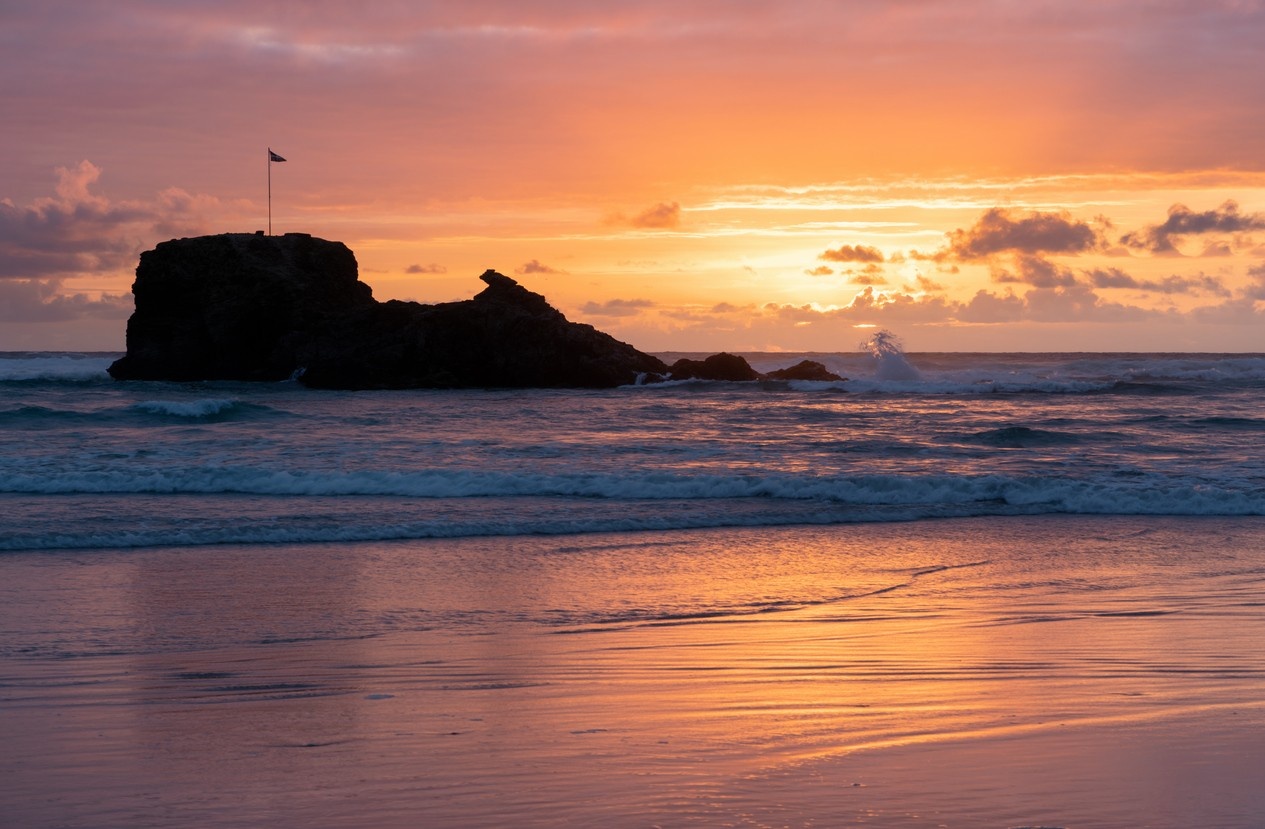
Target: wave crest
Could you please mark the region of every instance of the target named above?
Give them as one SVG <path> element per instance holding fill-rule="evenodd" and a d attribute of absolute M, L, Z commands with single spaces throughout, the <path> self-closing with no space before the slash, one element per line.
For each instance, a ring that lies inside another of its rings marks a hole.
<path fill-rule="evenodd" d="M 82 353 L 12 352 L 0 355 L 0 382 L 67 382 L 76 383 L 109 381 L 108 366 L 121 355 L 116 354 Z"/>
<path fill-rule="evenodd" d="M 132 405 L 131 409 L 143 413 L 178 418 L 205 419 L 229 413 L 244 406 L 237 401 L 230 399 L 199 399 L 187 401 L 172 401 L 160 400 L 142 401 Z"/>

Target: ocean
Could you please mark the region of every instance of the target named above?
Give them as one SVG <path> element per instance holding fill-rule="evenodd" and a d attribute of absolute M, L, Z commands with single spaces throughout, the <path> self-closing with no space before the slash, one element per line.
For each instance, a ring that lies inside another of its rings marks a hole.
<path fill-rule="evenodd" d="M 844 382 L 672 383 L 601 391 L 511 390 L 316 392 L 292 383 L 117 383 L 104 373 L 114 355 L 0 354 L 0 498 L 7 520 L 0 550 L 93 549 L 228 543 L 354 541 L 872 522 L 946 517 L 1057 514 L 1265 516 L 1265 355 L 892 355 L 879 360 L 862 354 L 744 355 L 761 371 L 812 357 L 848 379 Z"/>
<path fill-rule="evenodd" d="M 116 354 L 0 353 L 0 671 L 0 808 L 19 826 L 882 826 L 1265 826 L 1265 682 L 1265 354 L 906 354 L 890 349 L 875 353 L 743 354 L 761 372 L 813 358 L 848 380 L 836 382 L 672 382 L 602 390 L 313 391 L 295 384 L 115 382 L 105 372 Z"/>

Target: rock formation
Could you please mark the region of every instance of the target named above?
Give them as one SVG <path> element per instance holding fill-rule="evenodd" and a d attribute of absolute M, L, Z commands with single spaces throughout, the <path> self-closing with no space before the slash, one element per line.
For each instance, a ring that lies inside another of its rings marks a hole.
<path fill-rule="evenodd" d="M 673 363 L 669 370 L 669 377 L 674 380 L 698 379 L 736 382 L 751 381 L 761 379 L 761 375 L 753 369 L 743 357 L 722 352 L 700 360 L 682 358 Z"/>
<path fill-rule="evenodd" d="M 793 380 L 826 381 L 840 381 L 845 379 L 830 371 L 820 362 L 804 360 L 791 367 L 776 370 L 763 374 L 756 371 L 743 357 L 723 352 L 700 360 L 682 358 L 673 363 L 668 370 L 668 378 L 674 380 L 687 380 L 692 379 L 737 382 L 760 380 L 788 381 Z"/>
<path fill-rule="evenodd" d="M 294 377 L 308 386 L 339 389 L 491 387 L 600 388 L 670 379 L 745 381 L 764 379 L 838 380 L 820 364 L 809 361 L 765 376 L 755 371 L 742 357 L 723 353 L 700 360 L 681 359 L 669 369 L 662 361 L 585 324 L 570 322 L 543 298 L 491 269 L 480 277 L 488 286 L 473 299 L 432 305 L 374 299 L 370 287 L 359 280 L 355 256 L 345 245 L 297 233 L 271 237 L 260 234 L 225 234 L 167 241 L 141 255 L 133 288 L 135 310 L 127 325 L 127 353 L 108 369 L 119 380 L 283 380 Z"/>
<path fill-rule="evenodd" d="M 778 380 L 825 381 L 840 381 L 844 378 L 830 371 L 820 362 L 809 360 L 804 360 L 792 366 L 769 372 L 764 376 L 768 379 Z"/>
<path fill-rule="evenodd" d="M 295 376 L 308 385 L 329 388 L 480 387 L 613 387 L 667 371 L 663 362 L 586 325 L 570 322 L 542 298 L 490 269 L 481 277 L 488 287 L 471 300 L 431 305 L 396 301 L 376 302 L 368 285 L 358 281 L 356 258 L 344 244 L 293 233 L 282 236 L 227 234 L 167 241 L 141 255 L 133 288 L 136 306 L 127 328 L 127 354 L 109 368 L 116 379 L 194 380 L 199 379 L 280 380 Z"/>
<path fill-rule="evenodd" d="M 127 325 L 127 354 L 110 367 L 111 376 L 121 379 L 195 380 L 200 379 L 278 380 L 287 378 L 302 366 L 303 350 L 330 325 L 348 315 L 363 313 L 375 305 L 370 287 L 358 281 L 355 257 L 345 245 L 296 234 L 274 237 L 251 234 L 226 234 L 168 241 L 141 255 L 132 289 L 136 308 Z"/>

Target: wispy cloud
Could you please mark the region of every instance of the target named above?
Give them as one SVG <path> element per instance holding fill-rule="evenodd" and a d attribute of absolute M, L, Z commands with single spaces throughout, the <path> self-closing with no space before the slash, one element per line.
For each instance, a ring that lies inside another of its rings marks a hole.
<path fill-rule="evenodd" d="M 646 209 L 630 218 L 629 222 L 633 227 L 644 228 L 677 228 L 680 223 L 681 208 L 678 202 L 663 202 Z"/>
<path fill-rule="evenodd" d="M 565 274 L 565 271 L 552 267 L 543 263 L 536 259 L 532 259 L 515 269 L 515 273 L 522 275 L 531 275 L 535 274 L 544 275 Z"/>
<path fill-rule="evenodd" d="M 447 267 L 436 263 L 429 263 L 427 264 L 411 264 L 405 269 L 405 273 L 412 275 L 429 274 L 443 274 L 447 273 Z"/>
<path fill-rule="evenodd" d="M 656 307 L 657 303 L 646 299 L 612 299 L 602 303 L 591 301 L 582 306 L 581 310 L 586 316 L 620 317 L 632 316 L 641 313 L 646 310 Z"/>
<path fill-rule="evenodd" d="M 1245 288 L 1243 292 L 1246 299 L 1250 301 L 1265 301 L 1265 264 L 1261 264 L 1250 268 L 1249 275 L 1251 282 Z"/>
<path fill-rule="evenodd" d="M 1230 296 L 1232 292 L 1218 278 L 1201 274 L 1193 277 L 1173 275 L 1160 280 L 1139 279 L 1118 268 L 1087 270 L 1086 275 L 1093 287 L 1107 289 L 1127 289 L 1167 295 L 1184 294 Z"/>

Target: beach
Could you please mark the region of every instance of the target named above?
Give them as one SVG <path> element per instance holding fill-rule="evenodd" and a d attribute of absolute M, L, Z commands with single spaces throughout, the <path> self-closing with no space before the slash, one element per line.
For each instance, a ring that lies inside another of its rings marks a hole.
<path fill-rule="evenodd" d="M 383 542 L 22 553 L 0 557 L 5 715 L 0 720 L 5 809 L 13 826 L 883 826 L 1244 827 L 1265 814 L 1265 691 L 1265 522 L 1256 518 L 1043 516 L 864 524 Z"/>
<path fill-rule="evenodd" d="M 811 356 L 847 381 L 669 382 L 604 390 L 446 390 L 323 392 L 286 382 L 114 382 L 104 372 L 115 354 L 0 353 L 0 814 L 14 827 L 822 827 L 1256 827 L 1265 808 L 1261 735 L 1265 717 L 1265 461 L 1260 453 L 1265 357 L 1250 355 L 901 354 L 747 354 L 762 373 Z"/>

